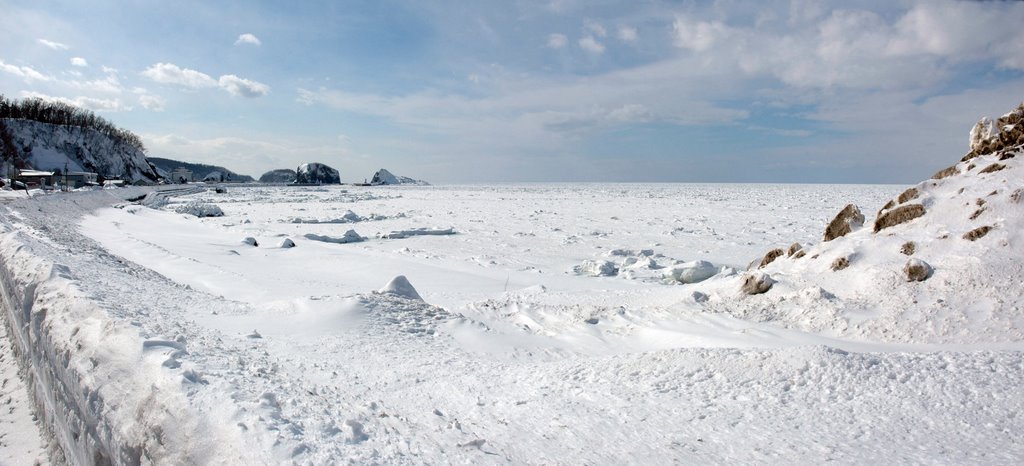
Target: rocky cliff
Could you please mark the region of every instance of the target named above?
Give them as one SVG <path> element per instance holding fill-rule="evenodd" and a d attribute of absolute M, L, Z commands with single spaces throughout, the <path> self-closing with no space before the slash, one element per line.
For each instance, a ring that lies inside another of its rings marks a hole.
<path fill-rule="evenodd" d="M 59 170 L 94 172 L 109 179 L 123 179 L 130 182 L 144 181 L 149 182 L 156 181 L 159 177 L 154 166 L 150 164 L 142 150 L 124 141 L 118 141 L 94 129 L 75 126 L 67 126 L 21 119 L 4 118 L 3 121 L 21 158 L 34 169 L 50 171 Z"/>

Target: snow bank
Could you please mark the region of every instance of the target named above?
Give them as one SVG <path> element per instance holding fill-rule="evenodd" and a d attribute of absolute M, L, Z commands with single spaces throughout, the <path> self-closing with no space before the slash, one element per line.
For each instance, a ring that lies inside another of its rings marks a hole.
<path fill-rule="evenodd" d="M 43 427 L 59 450 L 50 452 L 55 463 L 86 464 L 196 464 L 227 461 L 240 458 L 238 445 L 219 433 L 217 425 L 228 421 L 210 413 L 201 413 L 187 403 L 183 388 L 190 384 L 179 372 L 163 367 L 164 359 L 149 348 L 132 327 L 114 320 L 78 289 L 71 269 L 43 260 L 19 238 L 20 234 L 0 224 L 0 304 L 6 325 L 24 369 L 26 382 L 37 406 Z"/>

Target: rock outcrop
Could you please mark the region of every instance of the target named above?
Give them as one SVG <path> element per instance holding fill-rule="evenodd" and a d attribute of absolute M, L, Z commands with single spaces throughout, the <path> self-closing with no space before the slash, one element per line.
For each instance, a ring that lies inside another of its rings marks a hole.
<path fill-rule="evenodd" d="M 260 176 L 258 181 L 262 183 L 292 183 L 296 181 L 297 175 L 295 170 L 287 169 L 276 169 L 267 172 Z"/>
<path fill-rule="evenodd" d="M 408 177 L 395 175 L 387 170 L 382 168 L 374 174 L 370 182 L 371 185 L 430 185 L 427 182 L 420 180 L 413 179 Z"/>
<path fill-rule="evenodd" d="M 325 164 L 313 162 L 300 165 L 296 171 L 296 178 L 295 182 L 301 184 L 341 184 L 340 174 L 337 170 Z"/>

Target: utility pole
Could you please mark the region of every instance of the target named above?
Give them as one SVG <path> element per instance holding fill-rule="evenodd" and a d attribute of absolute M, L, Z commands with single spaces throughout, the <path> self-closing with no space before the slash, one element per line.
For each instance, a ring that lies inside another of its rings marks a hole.
<path fill-rule="evenodd" d="M 63 182 L 63 191 L 70 191 L 68 187 L 68 176 L 67 172 L 68 168 L 68 163 L 66 160 L 65 162 L 63 174 L 64 179 Z"/>

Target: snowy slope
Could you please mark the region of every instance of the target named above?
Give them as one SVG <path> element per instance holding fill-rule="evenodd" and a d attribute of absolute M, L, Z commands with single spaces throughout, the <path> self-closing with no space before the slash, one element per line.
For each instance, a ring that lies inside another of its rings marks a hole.
<path fill-rule="evenodd" d="M 1015 143 L 970 153 L 961 161 L 937 173 L 933 178 L 908 188 L 882 207 L 876 215 L 850 234 L 806 248 L 802 256 L 783 256 L 762 269 L 778 282 L 770 293 L 745 299 L 740 305 L 731 299 L 711 299 L 707 309 L 751 320 L 771 320 L 793 328 L 851 338 L 922 343 L 1021 342 L 1024 338 L 1024 231 L 1024 160 L 1019 156 L 1023 146 L 1017 143 L 1021 127 L 1007 124 L 1005 134 L 991 134 L 990 140 L 1011 140 Z M 910 281 L 904 272 L 910 261 L 923 261 L 932 271 L 924 281 Z M 908 218 L 902 223 L 888 226 L 888 219 Z M 808 310 L 809 299 L 816 304 Z"/>
<path fill-rule="evenodd" d="M 148 162 L 144 153 L 127 143 L 117 142 L 93 129 L 71 126 L 64 126 L 19 119 L 4 119 L 14 142 L 28 162 L 35 169 L 51 171 L 58 169 L 72 171 L 85 171 L 94 172 L 109 178 L 123 179 L 130 182 L 141 181 L 155 181 L 158 177 L 154 167 Z"/>

